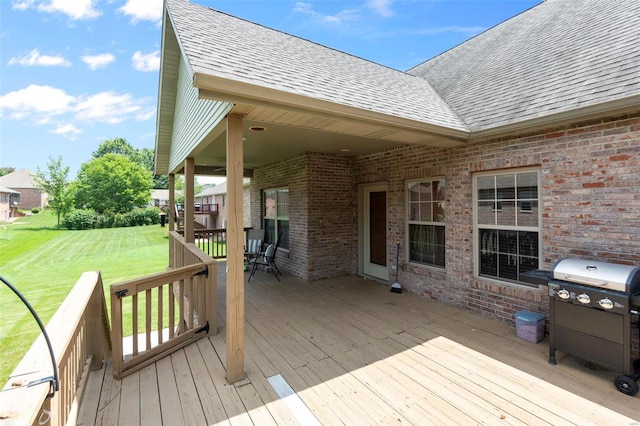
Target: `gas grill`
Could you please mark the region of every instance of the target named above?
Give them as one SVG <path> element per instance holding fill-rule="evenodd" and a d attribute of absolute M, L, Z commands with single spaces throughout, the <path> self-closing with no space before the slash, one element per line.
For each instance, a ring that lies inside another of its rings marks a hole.
<path fill-rule="evenodd" d="M 637 381 L 640 377 L 640 360 L 632 361 L 631 327 L 632 323 L 631 318 L 640 311 L 640 267 L 571 258 L 559 260 L 554 266 L 548 283 L 550 307 L 549 330 L 550 334 L 549 355 L 549 363 L 556 365 L 556 350 L 572 354 L 588 361 L 623 373 L 615 377 L 614 383 L 619 391 L 631 396 L 637 395 L 638 389 Z"/>

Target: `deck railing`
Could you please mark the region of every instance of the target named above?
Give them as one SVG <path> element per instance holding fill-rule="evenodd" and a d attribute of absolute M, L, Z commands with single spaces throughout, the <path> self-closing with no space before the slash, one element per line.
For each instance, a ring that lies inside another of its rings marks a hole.
<path fill-rule="evenodd" d="M 8 383 L 0 394 L 0 425 L 28 425 L 32 424 L 51 425 L 74 424 L 87 381 L 89 371 L 101 368 L 103 360 L 110 356 L 111 346 L 108 317 L 101 276 L 98 272 L 85 272 L 78 281 L 49 322 L 46 328 L 53 350 L 59 374 L 59 391 L 55 393 L 51 399 L 46 399 L 51 389 L 50 382 L 41 380 L 45 376 L 53 374 L 51 360 L 42 334 L 34 343 L 11 375 Z"/>
<path fill-rule="evenodd" d="M 195 245 L 205 253 L 215 259 L 224 259 L 227 255 L 227 229 L 194 229 Z M 244 228 L 245 236 L 245 246 L 247 241 L 246 236 L 248 230 L 253 228 L 248 227 Z"/>
<path fill-rule="evenodd" d="M 216 333 L 216 262 L 193 244 L 185 243 L 183 238 L 176 232 L 170 232 L 170 248 L 171 270 L 111 286 L 111 307 L 113 330 L 113 370 L 116 378 L 122 378 L 146 366 L 201 337 Z M 130 322 L 125 323 L 124 318 L 131 318 Z"/>

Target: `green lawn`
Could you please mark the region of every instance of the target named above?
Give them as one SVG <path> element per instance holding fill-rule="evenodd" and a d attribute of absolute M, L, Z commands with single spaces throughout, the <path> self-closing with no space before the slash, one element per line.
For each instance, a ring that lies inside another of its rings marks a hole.
<path fill-rule="evenodd" d="M 168 264 L 168 228 L 157 225 L 140 227 L 73 231 L 56 229 L 56 217 L 50 213 L 46 212 L 26 218 L 22 218 L 10 224 L 0 222 L 0 276 L 18 288 L 46 324 L 83 272 L 93 270 L 101 271 L 106 293 L 111 284 L 165 270 Z M 0 345 L 1 349 L 0 364 L 0 386 L 4 385 L 11 372 L 39 334 L 39 329 L 25 306 L 9 288 L 0 282 Z"/>

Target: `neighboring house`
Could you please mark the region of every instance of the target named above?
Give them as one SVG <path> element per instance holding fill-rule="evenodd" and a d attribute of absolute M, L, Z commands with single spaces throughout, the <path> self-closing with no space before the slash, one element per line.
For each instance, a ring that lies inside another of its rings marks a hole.
<path fill-rule="evenodd" d="M 195 220 L 203 225 L 207 228 L 218 229 L 225 229 L 227 216 L 226 213 L 226 205 L 227 187 L 226 181 L 211 187 L 207 188 L 195 195 L 196 212 L 195 216 Z M 243 197 L 244 227 L 251 227 L 250 206 L 250 179 L 247 178 L 243 180 Z"/>
<path fill-rule="evenodd" d="M 154 207 L 167 208 L 169 201 L 169 189 L 151 189 L 151 198 L 149 204 L 150 207 Z"/>
<path fill-rule="evenodd" d="M 11 218 L 16 217 L 17 211 L 20 204 L 20 193 L 14 190 L 0 186 L 0 221 L 5 221 Z"/>
<path fill-rule="evenodd" d="M 0 177 L 0 186 L 1 186 L 20 192 L 20 203 L 19 208 L 22 210 L 30 210 L 35 207 L 41 208 L 47 206 L 47 194 L 40 191 L 37 186 L 33 173 L 27 169 L 20 169 Z"/>
<path fill-rule="evenodd" d="M 251 225 L 285 237 L 278 266 L 309 281 L 351 273 L 401 283 L 405 290 L 512 324 L 515 312 L 522 309 L 547 312 L 547 288 L 528 283 L 521 274 L 536 268 L 549 269 L 558 259 L 571 256 L 640 265 L 640 2 L 633 0 L 549 0 L 404 73 L 183 0 L 167 0 L 164 17 L 156 150 L 156 174 L 177 174 L 194 161 L 196 173 L 224 168 L 229 146 L 242 140 L 243 157 L 238 160 L 251 178 Z M 396 244 L 400 244 L 399 271 L 395 271 Z"/>

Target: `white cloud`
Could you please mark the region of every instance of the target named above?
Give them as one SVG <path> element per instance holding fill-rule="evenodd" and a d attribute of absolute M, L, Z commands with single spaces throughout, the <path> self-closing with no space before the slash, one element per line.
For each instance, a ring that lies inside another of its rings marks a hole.
<path fill-rule="evenodd" d="M 146 72 L 159 70 L 160 64 L 160 51 L 155 51 L 148 54 L 143 54 L 139 51 L 136 51 L 132 57 L 132 64 L 134 69 L 138 71 Z"/>
<path fill-rule="evenodd" d="M 58 55 L 54 56 L 45 55 L 41 55 L 37 48 L 32 50 L 32 51 L 25 55 L 21 57 L 14 57 L 9 60 L 8 65 L 36 66 L 71 66 L 71 62 L 67 60 L 62 56 Z"/>
<path fill-rule="evenodd" d="M 137 121 L 146 121 L 155 117 L 157 109 L 154 107 L 149 107 L 151 108 L 147 108 L 139 113 L 135 117 Z"/>
<path fill-rule="evenodd" d="M 143 98 L 137 99 L 128 93 L 102 92 L 91 95 L 74 96 L 67 94 L 64 90 L 48 86 L 31 85 L 26 88 L 8 93 L 0 97 L 0 116 L 17 120 L 23 120 L 31 124 L 52 126 L 51 132 L 71 139 L 82 132 L 82 127 L 99 123 L 115 124 L 132 119 L 139 121 L 152 119 L 155 115 L 155 106 L 151 98 Z"/>
<path fill-rule="evenodd" d="M 67 124 L 58 125 L 55 129 L 50 132 L 56 134 L 72 139 L 72 140 L 77 138 L 75 137 L 83 132 L 72 124 L 69 123 Z"/>
<path fill-rule="evenodd" d="M 391 17 L 395 13 L 391 10 L 392 0 L 369 0 L 367 4 L 369 8 L 373 10 L 379 15 L 383 17 Z"/>
<path fill-rule="evenodd" d="M 81 57 L 81 60 L 87 64 L 91 70 L 94 70 L 105 67 L 116 59 L 114 55 L 110 53 L 103 53 L 105 54 L 91 55 L 86 55 Z"/>
<path fill-rule="evenodd" d="M 31 85 L 26 88 L 8 93 L 0 97 L 0 114 L 4 115 L 4 111 L 9 111 L 9 118 L 19 119 L 31 117 L 37 122 L 47 122 L 51 116 L 63 114 L 69 111 L 74 98 L 63 91 L 63 90 L 48 86 Z"/>
<path fill-rule="evenodd" d="M 126 15 L 130 16 L 133 23 L 144 20 L 160 23 L 162 18 L 163 6 L 163 0 L 127 0 L 124 6 L 118 9 L 118 10 Z"/>
<path fill-rule="evenodd" d="M 112 92 L 103 92 L 77 100 L 78 101 L 74 108 L 75 117 L 81 121 L 101 122 L 111 124 L 119 123 L 139 112 L 142 108 L 141 101 L 134 99 L 131 94 L 119 94 Z"/>
<path fill-rule="evenodd" d="M 325 15 L 313 9 L 313 7 L 310 3 L 302 2 L 296 2 L 294 8 L 294 12 L 302 13 L 308 15 L 315 21 L 325 24 L 336 25 L 361 20 L 361 11 L 354 9 L 345 9 L 331 15 Z"/>
<path fill-rule="evenodd" d="M 462 33 L 470 37 L 478 34 L 486 30 L 486 27 L 476 26 L 472 27 L 452 26 L 447 26 L 443 27 L 437 27 L 425 28 L 410 32 L 413 34 L 424 35 L 432 35 L 446 33 Z"/>
<path fill-rule="evenodd" d="M 19 0 L 12 5 L 12 9 L 22 11 L 35 7 L 38 11 L 50 13 L 60 13 L 65 15 L 74 20 L 94 19 L 103 13 L 95 8 L 96 0 L 52 0 L 36 2 L 35 0 Z"/>
<path fill-rule="evenodd" d="M 12 9 L 14 10 L 18 10 L 23 11 L 33 6 L 34 2 L 34 0 L 25 0 L 21 1 L 17 1 L 12 5 Z"/>

